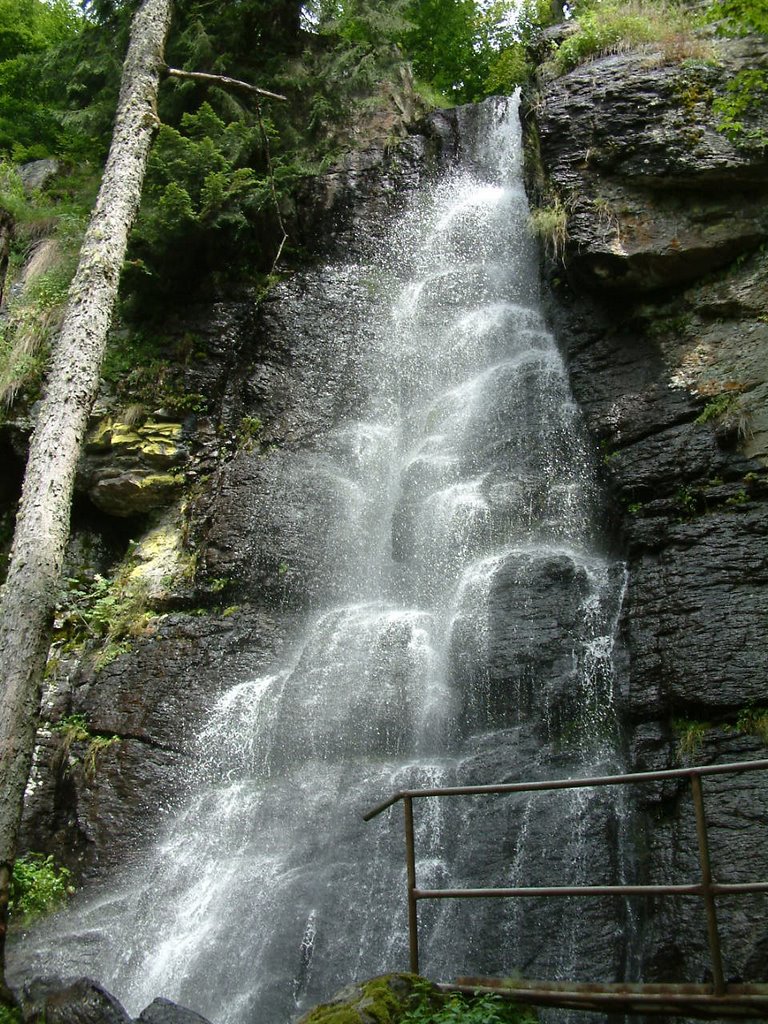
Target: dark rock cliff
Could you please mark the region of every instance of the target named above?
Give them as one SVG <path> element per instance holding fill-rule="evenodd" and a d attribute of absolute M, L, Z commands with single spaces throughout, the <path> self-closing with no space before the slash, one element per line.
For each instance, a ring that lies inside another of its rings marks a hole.
<path fill-rule="evenodd" d="M 763 43 L 747 40 L 723 45 L 721 65 L 673 63 L 642 53 L 600 58 L 540 86 L 527 111 L 530 191 L 566 210 L 568 237 L 563 258 L 547 263 L 550 311 L 570 367 L 572 387 L 600 455 L 609 496 L 611 540 L 626 558 L 629 579 L 621 626 L 629 767 L 642 770 L 673 765 L 682 759 L 728 761 L 766 756 L 765 626 L 768 620 L 767 445 L 768 162 L 765 150 L 736 148 L 717 130 L 709 101 L 734 69 L 768 59 Z M 313 439 L 359 399 L 328 376 L 321 340 L 291 313 L 301 299 L 333 315 L 334 298 L 318 268 L 278 285 L 279 302 L 245 295 L 186 313 L 167 329 L 180 339 L 192 335 L 203 354 L 184 369 L 183 388 L 208 400 L 209 413 L 178 420 L 160 411 L 136 430 L 102 407 L 83 462 L 69 570 L 114 576 L 121 601 L 136 608 L 121 634 L 73 644 L 65 620 L 54 648 L 25 826 L 26 847 L 58 853 L 84 879 L 102 879 L 156 829 L 189 771 L 189 742 L 223 688 L 269 664 L 329 573 L 305 559 L 296 541 L 300 529 L 335 527 L 321 493 L 293 494 L 285 509 L 302 508 L 303 524 L 244 499 L 266 487 L 296 487 L 282 472 L 277 448 L 312 451 Z M 401 191 L 435 166 L 455 145 L 455 118 L 437 114 L 394 151 L 379 146 L 357 153 L 307 193 L 295 229 L 316 251 L 334 244 L 355 260 L 363 208 L 367 225 L 385 222 Z M 634 857 L 640 881 L 696 881 L 696 835 L 687 789 L 665 784 L 639 796 Z M 707 784 L 715 868 L 724 880 L 766 876 L 766 854 L 760 838 L 768 780 L 738 779 Z M 637 940 L 644 978 L 700 981 L 708 973 L 703 915 L 693 900 L 645 908 Z M 754 900 L 722 913 L 727 976 L 766 980 L 765 906 Z M 366 322 L 340 327 L 331 344 L 352 366 L 366 335 Z M 19 462 L 20 438 L 9 430 L 0 440 Z"/>
<path fill-rule="evenodd" d="M 294 277 L 288 274 L 266 298 L 247 293 L 212 305 L 193 306 L 165 327 L 172 338 L 194 338 L 198 352 L 183 367 L 182 391 L 203 398 L 209 412 L 178 419 L 160 408 L 139 426 L 122 422 L 108 394 L 101 396 L 81 463 L 68 562 L 69 592 L 63 594 L 43 701 L 43 718 L 27 800 L 23 844 L 26 849 L 53 853 L 83 881 L 102 879 L 140 848 L 173 806 L 190 772 L 189 747 L 216 697 L 236 679 L 249 678 L 274 661 L 295 618 L 305 613 L 328 574 L 326 566 L 309 562 L 298 541 L 309 523 L 318 531 L 335 528 L 334 516 L 315 487 L 298 494 L 298 483 L 285 477 L 283 452 L 312 452 L 317 439 L 360 399 L 328 366 L 352 366 L 366 342 L 366 325 L 334 318 L 334 303 L 347 307 L 351 292 L 334 293 L 312 261 L 331 249 L 354 262 L 363 238 L 372 245 L 408 189 L 450 157 L 457 143 L 455 116 L 432 114 L 394 148 L 379 139 L 354 151 L 326 175 L 309 183 L 294 214 L 293 231 L 309 253 L 309 269 Z M 21 462 L 25 435 L 22 423 L 0 431 L 0 447 Z M 340 329 L 330 340 L 299 315 L 308 302 L 319 311 L 318 321 L 338 320 Z M 294 488 L 290 502 L 262 504 L 253 497 L 270 488 Z M 102 617 L 114 623 L 106 632 L 99 624 Z"/>
<path fill-rule="evenodd" d="M 620 629 L 625 662 L 629 769 L 638 770 L 765 757 L 768 752 L 765 627 L 768 620 L 768 443 L 765 394 L 768 388 L 768 150 L 734 145 L 718 129 L 711 100 L 738 69 L 768 63 L 767 41 L 752 38 L 717 43 L 716 61 L 668 61 L 660 53 L 633 53 L 596 58 L 561 77 L 541 80 L 527 107 L 529 184 L 541 203 L 567 215 L 567 238 L 560 258 L 546 260 L 551 315 L 567 357 L 573 389 L 600 454 L 612 508 L 613 535 L 628 565 L 628 585 Z M 721 881 L 760 880 L 768 865 L 763 835 L 768 777 L 753 774 L 705 783 L 715 875 Z M 697 842 L 689 788 L 664 784 L 638 795 L 637 866 L 642 880 L 666 884 L 698 881 Z M 647 907 L 639 937 L 641 972 L 646 979 L 705 981 L 709 971 L 703 910 L 696 900 L 673 900 Z M 719 901 L 726 977 L 768 980 L 764 897 Z"/>

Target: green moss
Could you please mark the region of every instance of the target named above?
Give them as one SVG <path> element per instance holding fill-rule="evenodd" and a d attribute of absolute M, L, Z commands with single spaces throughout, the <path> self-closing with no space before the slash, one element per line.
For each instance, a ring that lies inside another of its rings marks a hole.
<path fill-rule="evenodd" d="M 361 1024 L 361 1018 L 359 1014 L 352 1006 L 345 1004 L 339 1005 L 322 1005 L 315 1008 L 308 1016 L 304 1018 L 302 1024 Z"/>
<path fill-rule="evenodd" d="M 351 985 L 337 995 L 336 1001 L 316 1007 L 301 1019 L 301 1024 L 396 1024 L 404 1018 L 413 1003 L 416 986 L 420 984 L 433 988 L 417 976 L 408 974 L 388 974 L 367 981 L 361 984 Z"/>
<path fill-rule="evenodd" d="M 120 421 L 105 419 L 99 423 L 90 434 L 87 440 L 87 447 L 93 451 L 107 451 L 114 448 L 116 455 L 127 454 L 136 455 L 150 462 L 168 463 L 178 458 L 182 424 L 177 422 L 163 423 L 148 422 L 139 428 Z"/>
<path fill-rule="evenodd" d="M 185 479 L 184 474 L 178 473 L 173 474 L 169 473 L 151 473 L 139 478 L 137 482 L 140 490 L 171 490 L 183 486 Z"/>

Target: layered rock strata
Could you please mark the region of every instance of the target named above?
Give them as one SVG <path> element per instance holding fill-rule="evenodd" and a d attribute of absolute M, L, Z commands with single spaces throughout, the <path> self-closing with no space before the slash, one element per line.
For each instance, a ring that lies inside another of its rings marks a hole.
<path fill-rule="evenodd" d="M 190 310 L 166 326 L 170 344 L 194 337 L 198 353 L 185 364 L 179 389 L 198 398 L 207 411 L 180 419 L 159 408 L 134 424 L 122 421 L 107 392 L 100 398 L 81 462 L 67 570 L 69 593 L 63 593 L 43 702 L 43 719 L 27 800 L 23 847 L 53 853 L 83 881 L 102 879 L 139 849 L 173 807 L 191 770 L 190 745 L 217 696 L 236 680 L 256 675 L 274 660 L 294 619 L 311 603 L 323 578 L 323 565 L 304 564 L 298 539 L 308 526 L 285 517 L 261 522 L 252 495 L 280 484 L 281 452 L 313 449 L 314 439 L 357 401 L 327 357 L 329 344 L 353 362 L 365 342 L 365 325 L 348 325 L 330 340 L 296 312 L 309 304 L 317 311 L 316 324 L 334 319 L 334 302 L 345 306 L 350 295 L 330 295 L 322 270 L 311 270 L 281 282 L 267 298 L 249 294 Z M 292 224 L 297 238 L 316 254 L 343 251 L 352 262 L 363 237 L 370 246 L 410 187 L 450 157 L 458 143 L 455 117 L 436 113 L 392 150 L 381 139 L 357 150 L 325 176 L 310 183 Z M 25 431 L 8 425 L 0 440 L 21 464 Z M 305 515 L 315 517 L 317 530 L 328 527 L 314 495 L 306 494 Z M 118 632 L 100 621 L 124 621 Z"/>
<path fill-rule="evenodd" d="M 528 172 L 531 189 L 545 209 L 561 211 L 561 244 L 546 262 L 552 316 L 569 364 L 572 386 L 598 449 L 612 505 L 613 535 L 628 564 L 628 585 L 620 629 L 627 679 L 628 769 L 639 770 L 767 757 L 768 751 L 765 626 L 768 619 L 768 442 L 766 412 L 768 381 L 768 151 L 760 145 L 735 145 L 719 128 L 713 101 L 739 69 L 768 65 L 766 40 L 748 39 L 711 43 L 707 61 L 671 60 L 662 53 L 639 52 L 596 58 L 557 78 L 542 75 L 528 106 Z M 715 876 L 721 881 L 760 880 L 767 871 L 764 825 L 768 778 L 764 772 L 705 782 Z M 696 832 L 687 784 L 650 786 L 637 797 L 636 869 L 641 879 L 659 884 L 699 881 Z M 705 981 L 709 968 L 703 909 L 696 900 L 671 900 L 643 909 L 638 930 L 639 971 L 648 980 Z M 764 896 L 719 901 L 726 977 L 767 981 Z"/>

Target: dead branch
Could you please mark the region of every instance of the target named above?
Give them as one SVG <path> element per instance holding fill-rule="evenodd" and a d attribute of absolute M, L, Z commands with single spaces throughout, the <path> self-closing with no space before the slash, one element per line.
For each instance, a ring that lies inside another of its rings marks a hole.
<path fill-rule="evenodd" d="M 229 77 L 199 72 L 192 72 L 166 66 L 165 72 L 167 76 L 223 86 L 223 87 L 243 89 L 261 96 L 287 102 L 287 97 L 255 86 L 247 82 Z"/>

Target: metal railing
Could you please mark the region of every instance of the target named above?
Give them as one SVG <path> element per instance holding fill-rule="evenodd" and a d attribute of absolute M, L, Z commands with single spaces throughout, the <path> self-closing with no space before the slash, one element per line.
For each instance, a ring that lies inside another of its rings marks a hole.
<path fill-rule="evenodd" d="M 399 801 L 403 801 L 405 830 L 410 964 L 411 971 L 419 973 L 418 917 L 417 908 L 419 900 L 471 898 L 652 896 L 700 897 L 704 903 L 713 982 L 712 995 L 721 997 L 726 991 L 717 916 L 716 897 L 749 893 L 768 893 L 768 881 L 720 884 L 713 879 L 702 783 L 702 777 L 767 770 L 768 759 L 743 762 L 682 768 L 630 774 L 495 785 L 463 786 L 399 791 L 366 813 L 363 820 L 369 821 Z M 544 886 L 501 888 L 425 889 L 417 888 L 413 802 L 421 798 L 520 793 L 651 783 L 672 779 L 690 781 L 696 824 L 701 881 L 697 883 L 677 885 L 616 885 Z"/>

